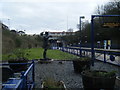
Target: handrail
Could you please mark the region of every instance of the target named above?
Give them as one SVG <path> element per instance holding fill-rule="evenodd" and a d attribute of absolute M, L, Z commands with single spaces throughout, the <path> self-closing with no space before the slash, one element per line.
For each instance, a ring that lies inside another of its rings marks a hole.
<path fill-rule="evenodd" d="M 30 65 L 30 66 L 24 74 L 25 77 L 30 71 L 30 70 L 33 66 L 33 64 Z"/>
<path fill-rule="evenodd" d="M 98 49 L 96 47 L 95 51 L 98 52 L 104 52 L 116 54 L 120 55 L 120 51 L 116 51 L 112 50 L 114 51 L 110 50 Z M 62 47 L 64 50 L 64 48 L 69 49 L 75 49 L 80 50 L 80 48 L 76 47 Z M 91 48 L 83 48 L 85 49 L 81 48 L 81 50 L 90 51 L 91 51 Z"/>
<path fill-rule="evenodd" d="M 21 63 L 21 64 L 30 64 L 30 66 L 28 68 L 25 72 L 21 72 L 21 78 L 18 79 L 18 78 L 14 78 L 13 79 L 12 78 L 8 80 L 8 82 L 4 84 L 1 84 L 6 87 L 3 87 L 4 90 L 5 88 L 10 88 L 12 86 L 12 88 L 19 89 L 22 90 L 22 88 L 26 88 L 26 89 L 29 89 L 34 87 L 34 60 L 33 59 L 31 63 Z M 27 80 L 27 77 L 29 77 L 30 76 L 30 80 Z M 0 65 L 9 65 L 9 64 L 0 64 Z M 32 72 L 30 73 L 31 75 L 28 75 L 29 74 L 29 72 Z M 16 64 L 16 63 L 12 63 L 12 64 Z M 28 87 L 29 85 L 30 87 Z M 9 81 L 10 80 L 10 82 Z M 18 64 L 19 64 L 19 63 Z M 32 80 L 32 81 L 31 80 Z M 12 85 L 13 85 L 13 86 Z"/>
<path fill-rule="evenodd" d="M 16 84 L 15 88 L 17 89 L 19 87 L 23 80 L 21 80 Z"/>
<path fill-rule="evenodd" d="M 95 53 L 99 53 L 103 54 L 103 58 L 102 56 L 103 60 L 102 60 L 105 64 L 106 62 L 109 63 L 113 64 L 119 66 L 120 66 L 120 64 L 115 62 L 110 62 L 112 61 L 107 62 L 106 57 L 107 55 L 111 55 L 111 54 L 116 56 L 120 56 L 120 51 L 110 50 L 99 49 L 95 48 Z M 91 48 L 81 48 L 81 49 L 78 47 L 59 47 L 59 50 L 70 53 L 70 54 L 74 54 L 75 55 L 80 56 L 80 49 L 83 53 L 86 52 L 90 52 L 91 53 L 92 52 Z M 99 60 L 97 56 L 96 58 L 95 56 L 95 60 L 97 58 Z M 90 53 L 90 55 L 91 55 L 91 54 Z M 82 54 L 82 56 L 83 56 L 83 55 Z M 84 56 L 85 56 L 85 55 L 84 54 Z M 101 60 L 100 59 L 100 61 L 101 61 Z"/>
<path fill-rule="evenodd" d="M 30 63 L 7 63 L 3 64 L 5 63 L 0 63 L 0 65 L 15 65 L 13 64 L 18 65 L 18 64 L 21 65 L 32 64 Z"/>

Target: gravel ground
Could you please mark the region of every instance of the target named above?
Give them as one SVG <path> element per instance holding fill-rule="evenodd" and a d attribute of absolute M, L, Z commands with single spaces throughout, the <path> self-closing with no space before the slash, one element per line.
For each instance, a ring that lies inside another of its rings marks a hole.
<path fill-rule="evenodd" d="M 116 75 L 118 75 L 118 73 L 120 77 L 120 68 L 119 66 L 118 66 L 107 63 L 104 63 L 100 61 L 96 61 L 94 65 L 95 66 L 90 68 L 92 69 L 95 70 L 93 69 L 97 70 L 101 70 L 112 71 L 116 71 Z"/>
<path fill-rule="evenodd" d="M 60 80 L 61 82 L 61 80 L 64 81 L 65 84 L 67 88 L 82 88 L 82 79 L 80 74 L 75 74 L 74 72 L 73 65 L 71 61 L 62 61 L 62 65 L 61 63 L 58 62 L 60 61 L 53 61 L 52 63 L 46 64 L 41 64 L 37 63 L 35 67 L 36 67 L 35 70 L 35 72 L 37 72 L 35 75 L 36 88 L 41 88 L 41 83 L 44 79 L 49 78 L 51 78 L 58 81 Z"/>
<path fill-rule="evenodd" d="M 35 67 L 35 88 L 41 88 L 41 84 L 44 79 L 51 78 L 58 81 L 60 80 L 61 82 L 61 80 L 64 81 L 65 84 L 67 88 L 83 88 L 81 75 L 79 74 L 74 73 L 74 70 L 72 61 L 62 61 L 62 63 L 59 62 L 61 61 L 53 61 L 53 62 L 46 64 L 41 64 L 38 62 L 36 62 Z M 105 63 L 99 61 L 98 63 L 98 61 L 96 62 L 95 63 L 94 67 L 91 67 L 91 69 L 98 69 L 105 70 L 109 71 L 114 70 L 118 71 L 118 67 L 116 66 Z M 120 70 L 120 67 L 119 68 Z"/>

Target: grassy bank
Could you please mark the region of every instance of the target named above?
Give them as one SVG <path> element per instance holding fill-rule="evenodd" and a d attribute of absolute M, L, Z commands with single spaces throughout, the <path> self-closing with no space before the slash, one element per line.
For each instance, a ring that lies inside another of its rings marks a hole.
<path fill-rule="evenodd" d="M 25 34 L 23 35 L 19 35 L 17 31 L 13 30 L 7 30 L 3 28 L 2 33 L 2 53 L 5 54 L 11 53 L 12 51 L 13 50 L 17 48 L 35 48 L 42 47 L 42 42 L 43 44 L 42 40 L 42 37 L 39 35 L 29 35 Z"/>
<path fill-rule="evenodd" d="M 51 59 L 60 60 L 71 60 L 77 58 L 77 56 L 69 54 L 70 53 L 66 53 L 59 50 L 54 50 L 48 49 L 47 53 L 47 57 Z M 30 55 L 27 56 L 29 60 L 38 59 L 42 59 L 43 57 L 43 53 L 44 49 L 40 48 L 33 48 L 31 49 L 26 49 L 25 52 L 26 52 Z M 3 55 L 2 60 L 6 60 L 9 58 L 7 56 L 9 55 Z"/>
<path fill-rule="evenodd" d="M 77 56 L 64 52 L 63 52 L 59 50 L 48 50 L 47 56 L 49 57 L 47 58 L 50 58 L 58 60 L 71 60 L 77 58 Z"/>

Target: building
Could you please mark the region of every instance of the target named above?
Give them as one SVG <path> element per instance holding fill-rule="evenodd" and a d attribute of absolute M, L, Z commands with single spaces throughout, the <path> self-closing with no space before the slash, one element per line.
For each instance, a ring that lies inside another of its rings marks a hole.
<path fill-rule="evenodd" d="M 10 30 L 8 26 L 2 23 L 1 22 L 2 28 L 2 29 L 6 30 Z"/>
<path fill-rule="evenodd" d="M 75 32 L 66 32 L 62 31 L 64 32 L 49 32 L 49 35 L 53 37 L 48 38 L 51 39 L 58 39 L 63 36 L 71 35 L 75 35 Z"/>
<path fill-rule="evenodd" d="M 25 35 L 25 32 L 21 31 L 18 32 L 18 33 L 20 36 Z"/>
<path fill-rule="evenodd" d="M 61 37 L 64 36 L 71 35 L 75 35 L 75 32 L 68 32 L 62 31 L 64 32 L 49 32 L 49 36 L 51 36 L 49 39 L 50 42 L 52 47 L 57 47 L 55 46 L 60 47 L 61 47 L 65 45 L 63 40 L 61 40 Z"/>

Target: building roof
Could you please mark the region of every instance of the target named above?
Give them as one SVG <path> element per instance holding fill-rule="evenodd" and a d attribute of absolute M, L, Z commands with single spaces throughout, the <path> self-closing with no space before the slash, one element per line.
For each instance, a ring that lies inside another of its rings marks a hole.
<path fill-rule="evenodd" d="M 48 32 L 53 34 L 58 33 L 56 34 L 65 33 L 76 33 L 74 32 L 66 32 L 62 31 L 64 32 Z"/>

